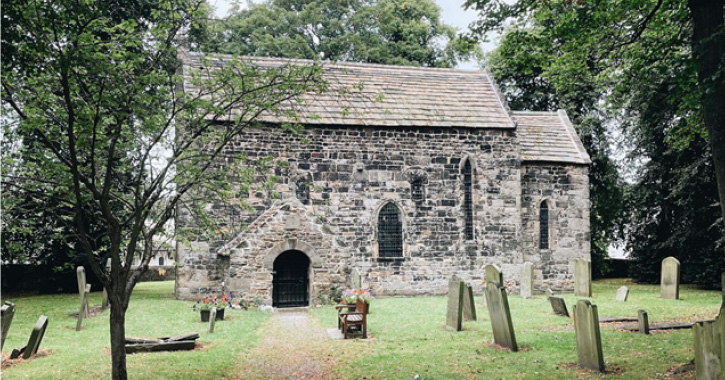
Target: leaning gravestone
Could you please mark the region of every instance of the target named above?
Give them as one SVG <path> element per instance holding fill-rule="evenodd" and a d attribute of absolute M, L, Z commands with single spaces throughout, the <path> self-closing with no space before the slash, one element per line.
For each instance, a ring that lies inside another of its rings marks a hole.
<path fill-rule="evenodd" d="M 529 262 L 523 264 L 521 273 L 520 288 L 520 296 L 523 298 L 532 298 L 533 294 L 533 281 L 534 271 L 533 264 Z"/>
<path fill-rule="evenodd" d="M 720 380 L 725 379 L 725 340 L 725 310 L 721 308 L 719 317 L 714 321 L 697 322 L 693 326 L 695 353 L 696 378 L 699 380 Z"/>
<path fill-rule="evenodd" d="M 15 306 L 13 303 L 6 301 L 4 305 L 0 309 L 1 318 L 0 316 L 1 332 L 0 351 L 4 345 L 9 329 L 13 319 L 15 311 Z"/>
<path fill-rule="evenodd" d="M 639 333 L 649 335 L 650 333 L 648 318 L 648 314 L 645 310 L 641 309 L 638 312 L 638 321 Z"/>
<path fill-rule="evenodd" d="M 501 270 L 497 265 L 489 264 L 484 267 L 485 275 L 484 277 L 486 282 L 497 282 L 501 285 L 503 285 L 503 276 Z"/>
<path fill-rule="evenodd" d="M 77 278 L 80 300 L 80 307 L 77 318 L 76 331 L 80 331 L 82 326 L 83 319 L 85 318 L 88 311 L 87 295 L 86 286 L 86 277 L 84 267 L 80 266 L 77 269 Z"/>
<path fill-rule="evenodd" d="M 446 329 L 453 331 L 461 331 L 462 327 L 462 314 L 464 290 L 464 283 L 457 276 L 453 276 L 449 282 L 448 298 L 447 307 Z"/>
<path fill-rule="evenodd" d="M 582 297 L 592 297 L 591 284 L 591 262 L 587 260 L 581 259 L 574 259 L 574 274 L 575 296 Z"/>
<path fill-rule="evenodd" d="M 209 333 L 213 333 L 214 332 L 217 309 L 213 307 L 210 311 L 209 322 L 209 326 L 208 331 Z"/>
<path fill-rule="evenodd" d="M 473 291 L 471 286 L 467 284 L 464 285 L 463 308 L 463 319 L 466 321 L 473 321 L 477 320 Z"/>
<path fill-rule="evenodd" d="M 575 331 L 579 363 L 582 367 L 601 372 L 605 371 L 601 341 L 601 337 L 599 327 L 599 319 L 596 305 L 592 305 L 588 300 L 579 300 L 573 308 Z"/>
<path fill-rule="evenodd" d="M 499 282 L 493 281 L 486 284 L 485 295 L 493 332 L 495 344 L 508 348 L 512 351 L 517 351 L 518 349 L 508 303 L 506 290 Z"/>
<path fill-rule="evenodd" d="M 668 299 L 672 299 L 676 300 L 679 299 L 680 268 L 680 263 L 675 257 L 668 257 L 663 260 L 661 266 L 661 298 Z"/>
<path fill-rule="evenodd" d="M 621 302 L 626 302 L 628 297 L 629 290 L 627 286 L 622 286 L 617 290 L 615 300 Z"/>
<path fill-rule="evenodd" d="M 351 272 L 351 285 L 352 289 L 361 289 L 361 276 L 357 268 L 353 268 Z"/>
<path fill-rule="evenodd" d="M 24 359 L 27 359 L 36 354 L 39 348 L 45 333 L 48 323 L 48 319 L 45 315 L 41 315 L 34 327 L 26 346 L 19 349 L 14 349 L 11 354 L 10 359 L 14 359 L 19 357 L 21 353 Z"/>
<path fill-rule="evenodd" d="M 553 296 L 548 297 L 548 298 L 552 308 L 553 312 L 557 315 L 568 317 L 570 317 L 564 298 Z"/>

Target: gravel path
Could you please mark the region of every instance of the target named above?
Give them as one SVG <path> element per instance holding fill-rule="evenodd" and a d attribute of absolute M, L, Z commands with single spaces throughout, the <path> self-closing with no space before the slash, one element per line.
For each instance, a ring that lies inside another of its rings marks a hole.
<path fill-rule="evenodd" d="M 339 357 L 335 354 L 340 347 L 341 341 L 331 340 L 326 330 L 319 325 L 318 321 L 303 310 L 278 311 L 257 331 L 263 339 L 257 346 L 242 356 L 240 362 L 240 373 L 236 374 L 237 379 L 303 379 L 308 380 L 335 379 L 333 371 L 338 365 Z"/>

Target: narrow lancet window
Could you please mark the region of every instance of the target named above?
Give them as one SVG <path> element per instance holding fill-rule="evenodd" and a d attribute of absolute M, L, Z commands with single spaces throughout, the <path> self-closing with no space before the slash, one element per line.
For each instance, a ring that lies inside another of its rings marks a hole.
<path fill-rule="evenodd" d="M 466 160 L 462 171 L 463 179 L 463 187 L 464 199 L 463 204 L 465 219 L 464 231 L 466 240 L 474 240 L 473 223 L 472 191 L 472 168 L 469 160 Z"/>
<path fill-rule="evenodd" d="M 421 201 L 425 198 L 423 186 L 423 178 L 415 178 L 411 183 L 411 195 L 413 200 L 416 201 Z"/>
<path fill-rule="evenodd" d="M 549 250 L 549 210 L 547 201 L 542 201 L 540 208 L 539 222 L 540 226 L 540 249 L 545 250 Z"/>
<path fill-rule="evenodd" d="M 309 202 L 309 186 L 307 182 L 303 181 L 297 181 L 296 184 L 296 197 L 304 204 L 308 204 Z"/>
<path fill-rule="evenodd" d="M 378 218 L 378 247 L 379 257 L 385 258 L 403 257 L 403 243 L 402 222 L 399 210 L 394 204 L 388 202 L 380 211 Z"/>

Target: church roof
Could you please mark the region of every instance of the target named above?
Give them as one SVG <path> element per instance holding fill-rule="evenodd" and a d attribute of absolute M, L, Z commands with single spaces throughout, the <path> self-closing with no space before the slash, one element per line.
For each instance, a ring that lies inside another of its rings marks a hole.
<path fill-rule="evenodd" d="M 325 77 L 330 90 L 321 94 L 305 94 L 305 105 L 298 111 L 302 124 L 334 125 L 421 127 L 461 127 L 514 129 L 514 123 L 510 118 L 495 86 L 489 75 L 485 72 L 435 68 L 423 68 L 374 64 L 322 62 Z M 184 52 L 181 57 L 183 61 L 184 86 L 186 91 L 196 90 L 191 83 L 191 68 L 222 65 L 233 58 L 229 55 Z M 286 64 L 312 64 L 314 61 L 255 57 L 241 57 L 240 59 L 261 67 L 279 67 Z M 272 115 L 262 115 L 260 121 L 277 122 L 286 121 Z M 361 90 L 356 84 L 362 84 Z"/>
<path fill-rule="evenodd" d="M 516 120 L 521 149 L 521 161 L 535 161 L 558 162 L 580 164 L 590 164 L 591 160 L 564 110 L 552 112 L 512 111 L 512 117 Z"/>

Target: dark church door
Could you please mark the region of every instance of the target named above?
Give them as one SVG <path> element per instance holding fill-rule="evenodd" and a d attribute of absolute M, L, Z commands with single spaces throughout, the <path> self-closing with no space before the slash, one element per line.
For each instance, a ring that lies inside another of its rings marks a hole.
<path fill-rule="evenodd" d="M 282 308 L 285 307 L 309 306 L 308 292 L 309 278 L 309 259 L 303 252 L 292 250 L 281 253 L 276 259 L 274 263 L 273 282 L 273 306 Z"/>

